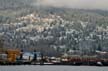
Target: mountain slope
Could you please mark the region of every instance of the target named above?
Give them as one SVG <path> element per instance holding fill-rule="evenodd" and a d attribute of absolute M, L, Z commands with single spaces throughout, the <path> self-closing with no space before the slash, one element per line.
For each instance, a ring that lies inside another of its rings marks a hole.
<path fill-rule="evenodd" d="M 54 54 L 60 52 L 68 52 L 71 50 L 77 50 L 86 54 L 95 53 L 96 50 L 104 51 L 108 51 L 108 20 L 107 11 L 97 10 L 90 10 L 76 9 L 64 8 L 60 8 L 36 6 L 31 5 L 33 0 L 0 0 L 0 24 L 0 36 L 2 36 L 4 40 L 4 47 L 9 48 L 18 48 L 26 50 L 29 49 L 29 50 L 36 49 L 39 51 L 43 50 L 46 54 Z"/>

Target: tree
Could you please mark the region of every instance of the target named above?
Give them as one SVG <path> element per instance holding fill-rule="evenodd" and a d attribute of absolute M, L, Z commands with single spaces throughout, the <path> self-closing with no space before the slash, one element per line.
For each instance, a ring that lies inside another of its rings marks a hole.
<path fill-rule="evenodd" d="M 1 36 L 0 38 L 0 51 L 3 52 L 4 51 L 3 46 L 4 45 L 3 42 L 4 42 Z"/>
<path fill-rule="evenodd" d="M 102 51 L 101 45 L 99 44 L 97 49 L 98 51 Z"/>

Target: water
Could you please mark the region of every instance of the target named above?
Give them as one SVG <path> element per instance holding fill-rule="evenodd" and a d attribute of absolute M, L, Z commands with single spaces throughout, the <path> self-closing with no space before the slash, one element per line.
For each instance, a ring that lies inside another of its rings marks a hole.
<path fill-rule="evenodd" d="M 26 65 L 24 66 L 0 66 L 0 71 L 108 71 L 108 67 L 103 67 L 89 66 L 36 66 L 38 65 L 35 66 L 31 65 L 33 66 Z"/>

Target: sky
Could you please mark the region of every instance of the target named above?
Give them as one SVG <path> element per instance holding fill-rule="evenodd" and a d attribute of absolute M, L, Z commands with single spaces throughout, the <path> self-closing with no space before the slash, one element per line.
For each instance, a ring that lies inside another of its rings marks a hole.
<path fill-rule="evenodd" d="M 90 9 L 106 9 L 104 10 L 108 9 L 108 0 L 38 0 L 38 4 L 41 5 L 48 6 L 59 7 L 63 7 L 76 8 Z"/>

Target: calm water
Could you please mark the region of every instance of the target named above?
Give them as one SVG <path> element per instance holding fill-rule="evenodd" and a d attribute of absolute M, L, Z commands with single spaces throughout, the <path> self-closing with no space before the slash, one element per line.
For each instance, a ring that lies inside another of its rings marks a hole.
<path fill-rule="evenodd" d="M 28 65 L 24 66 L 0 66 L 0 71 L 108 71 L 108 67 L 102 67 L 90 66 L 92 67 L 88 66 L 31 66 Z"/>

